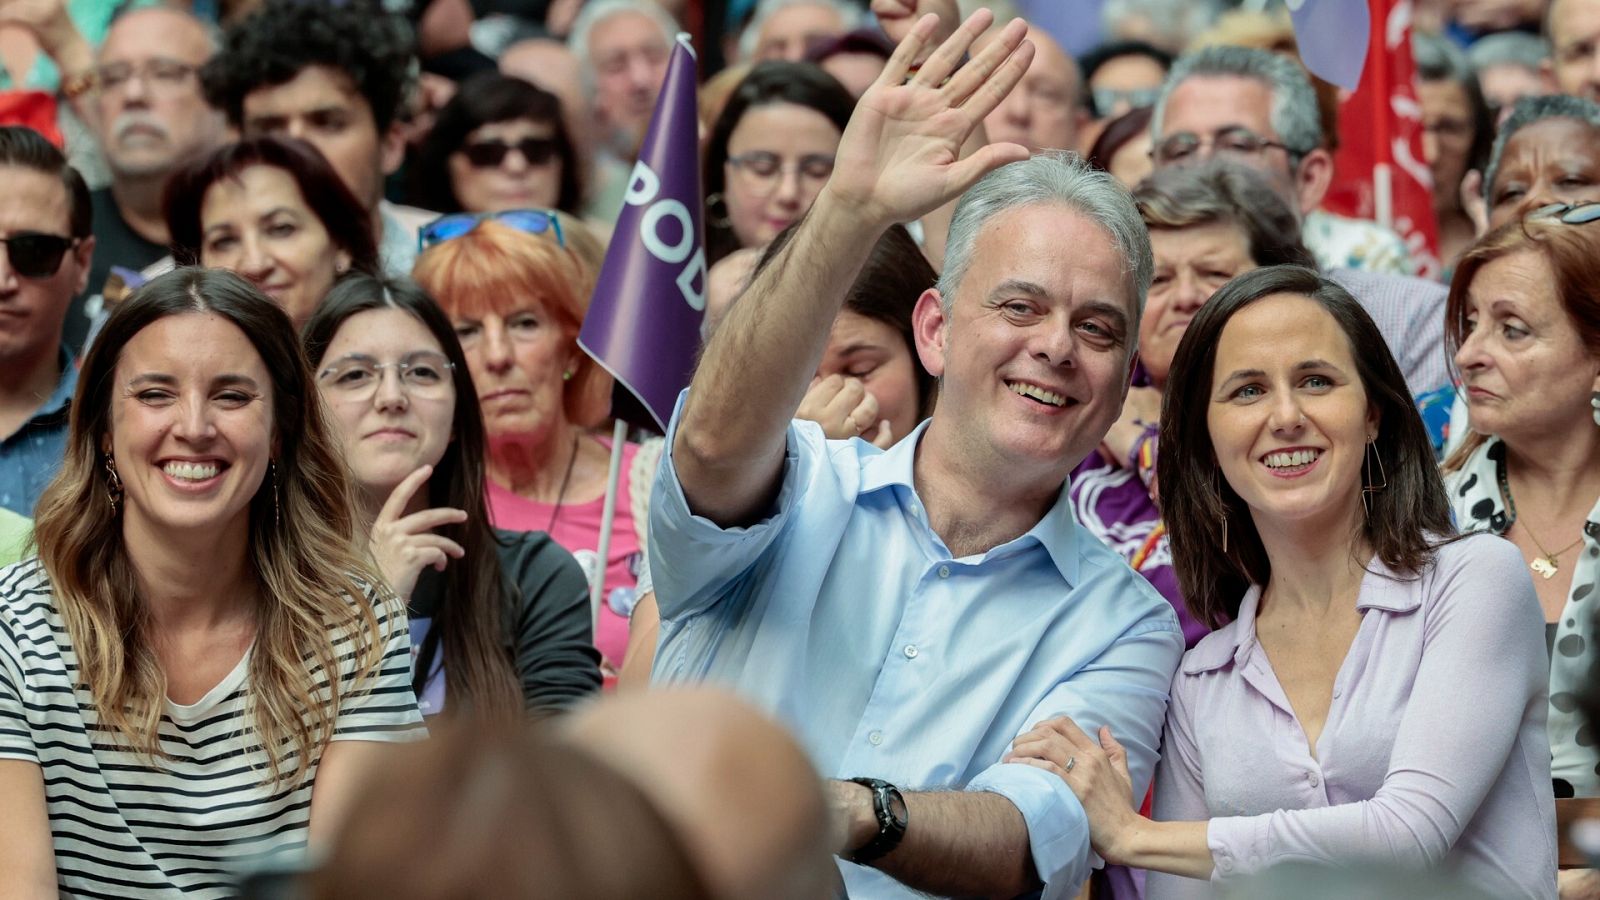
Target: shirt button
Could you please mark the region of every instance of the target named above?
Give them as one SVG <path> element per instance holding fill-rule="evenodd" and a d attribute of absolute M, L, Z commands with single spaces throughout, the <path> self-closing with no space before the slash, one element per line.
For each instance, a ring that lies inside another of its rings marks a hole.
<path fill-rule="evenodd" d="M 882 744 L 883 736 L 881 732 L 875 730 L 869 734 L 868 739 L 869 743 L 874 746 Z"/>
<path fill-rule="evenodd" d="M 942 578 L 948 578 L 950 574 L 950 568 L 946 565 L 941 565 L 938 570 L 938 577 Z"/>
<path fill-rule="evenodd" d="M 1308 774 L 1308 780 L 1312 787 L 1317 787 L 1320 783 L 1320 779 L 1317 773 L 1313 772 Z"/>
<path fill-rule="evenodd" d="M 1336 699 L 1341 696 L 1342 690 L 1336 687 L 1333 691 L 1332 696 Z"/>
<path fill-rule="evenodd" d="M 913 644 L 907 644 L 903 651 L 907 659 L 915 659 L 918 655 L 919 652 L 917 647 Z"/>

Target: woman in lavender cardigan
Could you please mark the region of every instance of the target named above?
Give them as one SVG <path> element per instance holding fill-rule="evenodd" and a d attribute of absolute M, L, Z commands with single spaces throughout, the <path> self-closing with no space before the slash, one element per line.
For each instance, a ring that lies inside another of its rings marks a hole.
<path fill-rule="evenodd" d="M 1541 609 L 1517 548 L 1490 534 L 1455 538 L 1431 449 L 1397 366 L 1372 322 L 1347 292 L 1308 269 L 1284 266 L 1256 270 L 1231 281 L 1197 312 L 1178 349 L 1163 412 L 1159 473 L 1180 584 L 1194 615 L 1217 629 L 1187 654 L 1174 681 L 1151 822 L 1134 813 L 1122 750 L 1108 731 L 1091 738 L 1066 719 L 1051 720 L 1016 740 L 1011 760 L 1058 773 L 1084 803 L 1094 849 L 1109 862 L 1147 869 L 1150 899 L 1211 896 L 1214 886 L 1286 862 L 1426 868 L 1447 866 L 1494 897 L 1555 898 L 1556 851 L 1549 746 L 1544 727 L 1546 666 Z"/>

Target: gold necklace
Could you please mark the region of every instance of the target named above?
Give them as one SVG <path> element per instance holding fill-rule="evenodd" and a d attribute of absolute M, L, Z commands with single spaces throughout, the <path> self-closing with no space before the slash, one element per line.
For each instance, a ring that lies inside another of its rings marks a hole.
<path fill-rule="evenodd" d="M 1577 540 L 1555 553 L 1549 552 L 1533 533 L 1525 522 L 1520 522 L 1522 529 L 1539 550 L 1541 554 L 1529 563 L 1529 568 L 1546 580 L 1553 578 L 1559 570 L 1558 557 L 1580 545 L 1584 539 L 1581 535 Z M 1519 522 L 1510 489 L 1504 459 L 1499 462 L 1497 474 L 1503 497 L 1506 502 L 1508 515 L 1513 525 Z"/>

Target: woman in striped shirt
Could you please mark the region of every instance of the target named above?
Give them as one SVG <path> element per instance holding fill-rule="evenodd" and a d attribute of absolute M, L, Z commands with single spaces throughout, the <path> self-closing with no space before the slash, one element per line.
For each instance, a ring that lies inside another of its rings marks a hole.
<path fill-rule="evenodd" d="M 0 870 L 13 897 L 229 896 L 235 871 L 263 858 L 302 849 L 312 828 L 325 831 L 374 744 L 420 736 L 420 716 L 408 683 L 408 642 L 404 611 L 357 554 L 350 490 L 289 320 L 268 298 L 234 274 L 181 268 L 152 282 L 116 308 L 83 364 L 62 471 L 40 499 L 36 524 L 37 557 L 0 570 Z"/>

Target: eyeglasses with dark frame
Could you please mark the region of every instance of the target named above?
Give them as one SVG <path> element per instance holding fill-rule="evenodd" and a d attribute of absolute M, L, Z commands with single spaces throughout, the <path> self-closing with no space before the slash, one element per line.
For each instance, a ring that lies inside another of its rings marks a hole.
<path fill-rule="evenodd" d="M 785 172 L 794 171 L 799 177 L 818 182 L 824 182 L 831 176 L 835 163 L 835 157 L 830 154 L 808 154 L 788 162 L 777 154 L 767 151 L 750 151 L 727 158 L 727 164 L 748 177 L 757 190 L 772 190 Z"/>
<path fill-rule="evenodd" d="M 84 239 L 36 232 L 20 232 L 0 240 L 6 247 L 10 267 L 19 276 L 34 279 L 51 277 L 59 271 L 63 259 L 68 250 L 77 247 Z"/>
<path fill-rule="evenodd" d="M 1285 151 L 1293 166 L 1304 154 L 1280 142 L 1269 139 L 1241 126 L 1218 129 L 1208 139 L 1190 132 L 1179 132 L 1168 135 L 1152 148 L 1150 155 L 1157 162 L 1164 165 L 1199 159 L 1202 148 L 1209 148 L 1205 155 L 1222 154 L 1235 157 L 1253 157 L 1272 147 Z"/>
<path fill-rule="evenodd" d="M 137 75 L 149 86 L 173 89 L 185 83 L 198 70 L 198 66 L 165 57 L 154 57 L 136 64 L 128 62 L 116 62 L 100 65 L 94 71 L 96 86 L 103 91 L 121 89 Z"/>

